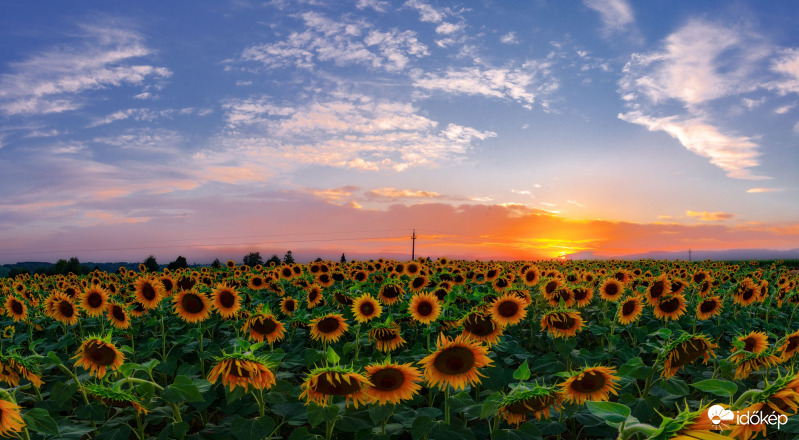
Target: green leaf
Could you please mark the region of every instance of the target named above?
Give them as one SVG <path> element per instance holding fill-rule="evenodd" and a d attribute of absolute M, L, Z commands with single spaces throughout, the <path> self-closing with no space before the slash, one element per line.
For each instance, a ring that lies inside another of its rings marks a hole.
<path fill-rule="evenodd" d="M 328 347 L 327 353 L 326 354 L 327 360 L 330 364 L 337 365 L 340 359 L 340 357 L 335 351 L 332 347 Z"/>
<path fill-rule="evenodd" d="M 610 402 L 599 402 L 587 401 L 586 405 L 591 413 L 607 422 L 618 423 L 624 422 L 631 413 L 630 408 L 622 404 Z"/>
<path fill-rule="evenodd" d="M 104 432 L 99 433 L 96 438 L 96 440 L 128 440 L 131 435 L 131 430 L 129 426 L 125 425 L 118 425 L 111 428 Z"/>
<path fill-rule="evenodd" d="M 165 388 L 162 394 L 163 399 L 169 402 L 175 403 L 183 401 L 190 402 L 203 402 L 204 399 L 197 385 L 187 376 L 180 375 L 175 378 L 173 383 Z"/>
<path fill-rule="evenodd" d="M 237 440 L 259 440 L 268 436 L 274 428 L 275 424 L 271 417 L 261 417 L 254 419 L 246 419 L 237 415 L 231 424 L 231 433 Z"/>
<path fill-rule="evenodd" d="M 681 397 L 682 396 L 688 395 L 690 391 L 686 382 L 682 380 L 675 377 L 670 378 L 670 379 L 660 382 L 659 386 L 664 390 L 673 396 Z"/>
<path fill-rule="evenodd" d="M 29 430 L 41 433 L 47 435 L 59 435 L 58 425 L 46 410 L 41 408 L 34 408 L 27 411 L 22 417 L 26 425 Z"/>
<path fill-rule="evenodd" d="M 434 422 L 428 417 L 424 416 L 420 416 L 414 420 L 411 430 L 411 436 L 413 440 L 420 440 L 424 438 L 431 430 L 434 424 Z"/>
<path fill-rule="evenodd" d="M 484 400 L 482 406 L 480 414 L 480 419 L 485 419 L 492 416 L 496 415 L 500 407 L 502 406 L 503 398 L 502 394 L 498 392 L 494 393 Z"/>
<path fill-rule="evenodd" d="M 531 375 L 527 360 L 526 360 L 513 372 L 513 379 L 521 381 L 525 381 L 529 379 Z"/>
<path fill-rule="evenodd" d="M 311 403 L 307 409 L 308 420 L 312 427 L 315 427 L 325 421 L 332 421 L 339 413 L 339 408 L 337 405 L 323 406 Z"/>
<path fill-rule="evenodd" d="M 728 397 L 732 396 L 736 393 L 738 388 L 736 384 L 730 381 L 714 379 L 707 379 L 690 385 L 702 391 L 713 394 L 717 396 Z"/>
<path fill-rule="evenodd" d="M 293 431 L 288 440 L 315 440 L 321 437 L 310 433 L 307 428 L 302 427 Z"/>
<path fill-rule="evenodd" d="M 393 404 L 387 404 L 385 405 L 371 405 L 368 407 L 368 411 L 370 419 L 374 424 L 380 423 L 388 417 L 393 413 L 395 408 Z"/>

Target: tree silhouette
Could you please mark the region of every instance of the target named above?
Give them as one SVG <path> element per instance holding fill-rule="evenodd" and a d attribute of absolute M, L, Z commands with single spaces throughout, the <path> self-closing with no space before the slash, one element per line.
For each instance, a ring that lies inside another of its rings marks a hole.
<path fill-rule="evenodd" d="M 280 257 L 279 259 L 278 255 L 274 254 L 270 259 L 266 261 L 265 265 L 268 266 L 276 266 L 280 264 L 281 262 Z"/>
<path fill-rule="evenodd" d="M 288 250 L 284 256 L 283 261 L 283 262 L 287 264 L 291 264 L 295 263 L 291 250 L 289 250 L 289 252 Z"/>
<path fill-rule="evenodd" d="M 217 269 L 222 267 L 222 265 L 219 259 L 217 258 L 212 262 L 211 267 Z"/>
<path fill-rule="evenodd" d="M 182 256 L 178 256 L 175 261 L 169 263 L 167 268 L 170 270 L 173 270 L 181 268 L 188 268 L 188 266 L 186 258 Z"/>
<path fill-rule="evenodd" d="M 252 252 L 243 258 L 243 264 L 252 267 L 259 265 L 263 265 L 263 260 L 259 252 Z"/>
<path fill-rule="evenodd" d="M 148 272 L 155 272 L 159 271 L 159 266 L 155 258 L 152 254 L 145 259 L 143 263 L 145 267 Z M 77 258 L 74 259 L 77 261 Z M 70 262 L 72 261 L 71 259 Z"/>
<path fill-rule="evenodd" d="M 347 261 L 344 253 L 342 253 L 340 260 L 341 263 L 346 263 Z"/>

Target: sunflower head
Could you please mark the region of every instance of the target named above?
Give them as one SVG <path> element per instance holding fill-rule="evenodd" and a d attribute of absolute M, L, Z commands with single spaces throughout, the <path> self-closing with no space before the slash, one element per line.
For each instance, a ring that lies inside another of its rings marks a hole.
<path fill-rule="evenodd" d="M 10 396 L 5 396 L 0 399 L 0 436 L 4 437 L 8 436 L 9 437 L 17 436 L 26 425 L 21 414 L 21 407 L 15 403 L 9 400 Z"/>
<path fill-rule="evenodd" d="M 377 297 L 386 305 L 391 305 L 401 300 L 403 295 L 405 294 L 404 290 L 400 284 L 395 280 L 387 280 L 381 287 Z"/>
<path fill-rule="evenodd" d="M 234 288 L 224 283 L 216 285 L 212 293 L 213 302 L 213 306 L 223 318 L 233 318 L 241 308 L 241 297 L 238 291 Z"/>
<path fill-rule="evenodd" d="M 42 386 L 43 382 L 37 371 L 35 364 L 25 357 L 18 355 L 15 351 L 11 351 L 6 354 L 0 353 L 0 382 L 5 382 L 14 387 L 18 386 L 20 378 L 25 378 L 38 388 Z"/>
<path fill-rule="evenodd" d="M 536 385 L 532 386 L 523 385 L 515 387 L 509 394 L 503 395 L 503 399 L 499 411 L 500 416 L 510 424 L 514 424 L 518 427 L 519 425 L 527 420 L 527 415 L 531 413 L 537 420 L 543 420 L 549 418 L 550 408 L 554 407 L 557 410 L 562 410 L 561 403 L 563 400 L 563 395 L 554 387 L 548 387 Z"/>
<path fill-rule="evenodd" d="M 579 311 L 572 311 L 565 309 L 560 309 L 546 313 L 540 321 L 541 329 L 546 330 L 553 336 L 557 338 L 563 338 L 575 336 L 583 327 L 583 320 Z"/>
<path fill-rule="evenodd" d="M 713 349 L 718 347 L 706 336 L 701 334 L 684 333 L 674 340 L 667 343 L 658 357 L 657 364 L 662 366 L 663 369 L 661 374 L 665 378 L 669 378 L 673 376 L 683 367 L 702 357 L 705 364 L 711 356 L 715 356 Z"/>
<path fill-rule="evenodd" d="M 212 303 L 204 293 L 196 290 L 181 290 L 173 297 L 174 309 L 175 313 L 187 322 L 192 323 L 202 322 L 210 317 Z"/>
<path fill-rule="evenodd" d="M 103 378 L 108 370 L 116 370 L 124 363 L 124 356 L 111 341 L 111 335 L 110 333 L 103 337 L 99 336 L 91 336 L 87 337 L 79 348 L 77 354 L 72 358 L 77 360 L 74 365 L 90 370 L 90 374 L 99 378 Z"/>
<path fill-rule="evenodd" d="M 637 296 L 631 296 L 621 302 L 618 312 L 617 317 L 620 324 L 624 325 L 637 321 L 642 312 L 643 308 L 641 299 Z"/>
<path fill-rule="evenodd" d="M 782 359 L 769 351 L 763 351 L 758 353 L 737 353 L 732 356 L 736 370 L 735 379 L 743 379 L 748 377 L 752 372 L 770 368 L 780 363 Z"/>
<path fill-rule="evenodd" d="M 527 313 L 526 308 L 528 304 L 521 298 L 517 295 L 510 293 L 505 293 L 491 303 L 491 315 L 494 321 L 503 326 L 515 325 L 524 319 Z"/>
<path fill-rule="evenodd" d="M 141 277 L 136 281 L 135 292 L 136 300 L 146 309 L 152 309 L 156 308 L 161 300 L 166 294 L 163 284 L 160 279 L 156 278 Z"/>
<path fill-rule="evenodd" d="M 598 366 L 596 367 L 588 367 L 576 372 L 572 372 L 570 377 L 559 385 L 566 401 L 582 404 L 587 400 L 596 401 L 607 401 L 611 393 L 617 395 L 618 382 L 620 378 L 614 375 L 616 372 L 615 368 Z"/>
<path fill-rule="evenodd" d="M 697 319 L 702 320 L 706 320 L 711 318 L 721 313 L 723 303 L 721 297 L 717 296 L 713 296 L 711 297 L 707 297 L 698 303 L 696 309 Z"/>
<path fill-rule="evenodd" d="M 369 333 L 369 337 L 371 341 L 375 342 L 377 350 L 384 352 L 389 352 L 402 346 L 406 342 L 401 335 L 401 328 L 399 324 L 395 322 L 382 323 L 374 324 Z"/>
<path fill-rule="evenodd" d="M 260 342 L 265 340 L 271 344 L 280 341 L 284 337 L 285 331 L 285 326 L 264 306 L 260 312 L 252 315 L 245 322 L 241 331 L 249 331 L 249 335 L 250 339 Z"/>
<path fill-rule="evenodd" d="M 408 307 L 412 318 L 416 321 L 423 324 L 428 324 L 438 319 L 442 309 L 439 299 L 432 293 L 416 293 L 411 299 Z"/>
<path fill-rule="evenodd" d="M 343 316 L 339 314 L 331 314 L 333 313 L 313 319 L 310 325 L 311 329 L 310 334 L 313 340 L 321 340 L 326 343 L 337 342 L 347 331 L 349 326 Z"/>
<path fill-rule="evenodd" d="M 382 307 L 378 301 L 369 294 L 364 294 L 353 301 L 351 308 L 356 321 L 363 323 L 376 318 L 379 318 L 382 312 Z"/>
<path fill-rule="evenodd" d="M 422 373 L 415 367 L 408 363 L 404 364 L 392 363 L 389 359 L 381 363 L 369 365 L 365 367 L 366 377 L 371 383 L 367 388 L 368 397 L 370 402 L 384 405 L 389 403 L 398 404 L 404 400 L 410 400 L 418 393 L 421 388 L 419 384 L 422 379 Z"/>
<path fill-rule="evenodd" d="M 466 315 L 462 322 L 464 336 L 475 341 L 485 343 L 490 346 L 496 343 L 503 332 L 501 325 L 492 319 L 491 315 L 478 311 L 474 311 Z"/>
<path fill-rule="evenodd" d="M 654 314 L 658 319 L 671 320 L 676 320 L 684 314 L 686 310 L 686 301 L 683 295 L 679 294 L 671 294 L 660 297 L 657 301 L 654 308 Z"/>
<path fill-rule="evenodd" d="M 619 300 L 622 298 L 624 291 L 624 283 L 613 277 L 608 277 L 602 284 L 599 288 L 599 294 L 601 298 L 605 300 L 614 302 Z"/>
<path fill-rule="evenodd" d="M 207 378 L 209 382 L 214 383 L 221 379 L 223 386 L 229 386 L 231 392 L 238 386 L 242 387 L 246 390 L 251 386 L 258 390 L 268 389 L 276 384 L 276 379 L 273 371 L 274 367 L 265 357 L 258 357 L 250 353 L 235 353 L 231 354 L 223 354 L 223 356 L 215 359 L 217 363 L 214 368 L 210 371 Z"/>
<path fill-rule="evenodd" d="M 368 398 L 367 387 L 373 384 L 364 376 L 347 367 L 337 365 L 332 366 L 316 368 L 309 373 L 301 387 L 302 391 L 300 398 L 305 399 L 307 404 L 312 402 L 324 406 L 328 405 L 334 396 L 343 396 L 348 407 L 351 399 L 355 407 L 366 404 Z"/>
<path fill-rule="evenodd" d="M 442 332 L 438 338 L 436 351 L 418 362 L 424 367 L 425 378 L 429 385 L 438 387 L 442 389 L 451 386 L 456 389 L 464 389 L 467 384 L 473 385 L 481 382 L 479 376 L 484 376 L 477 370 L 494 362 L 488 356 L 487 348 L 476 342 L 471 341 L 460 335 L 453 340 L 447 338 Z"/>

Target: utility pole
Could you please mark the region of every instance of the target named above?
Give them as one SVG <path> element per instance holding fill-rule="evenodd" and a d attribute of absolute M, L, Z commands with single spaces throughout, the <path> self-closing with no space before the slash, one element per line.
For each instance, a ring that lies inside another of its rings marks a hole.
<path fill-rule="evenodd" d="M 689 249 L 688 252 L 689 262 L 693 261 L 692 260 L 691 253 L 691 249 Z"/>
<path fill-rule="evenodd" d="M 416 237 L 415 232 L 415 227 L 413 230 L 412 238 L 412 260 L 416 259 L 415 258 L 415 241 Z"/>

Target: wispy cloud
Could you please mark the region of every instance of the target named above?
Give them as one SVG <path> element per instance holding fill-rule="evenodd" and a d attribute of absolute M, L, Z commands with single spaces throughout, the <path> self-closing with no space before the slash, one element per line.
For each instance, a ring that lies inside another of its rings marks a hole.
<path fill-rule="evenodd" d="M 631 7 L 626 0 L 584 0 L 584 4 L 588 7 L 598 12 L 602 20 L 606 30 L 621 30 L 625 28 L 630 24 L 634 22 L 634 15 Z"/>
<path fill-rule="evenodd" d="M 748 193 L 763 193 L 780 192 L 784 190 L 784 188 L 762 188 L 756 187 L 758 188 L 751 188 L 746 191 Z"/>
<path fill-rule="evenodd" d="M 357 64 L 376 69 L 380 68 L 389 71 L 398 71 L 404 69 L 412 59 L 429 55 L 427 47 L 417 39 L 415 32 L 408 30 L 403 31 L 397 30 L 381 31 L 365 21 L 340 18 L 335 20 L 316 12 L 307 12 L 300 15 L 306 26 L 306 30 L 292 33 L 282 41 L 254 45 L 244 50 L 241 57 L 242 61 L 253 61 L 261 63 L 267 68 L 294 67 L 304 69 L 313 69 L 317 62 L 331 62 L 339 66 Z"/>
<path fill-rule="evenodd" d="M 392 201 L 404 199 L 414 199 L 427 198 L 431 199 L 440 198 L 441 194 L 431 191 L 403 189 L 399 189 L 392 187 L 373 189 L 365 193 L 364 197 L 368 200 Z"/>
<path fill-rule="evenodd" d="M 500 42 L 504 44 L 519 44 L 519 41 L 517 36 L 515 32 L 512 31 L 506 34 L 505 34 L 500 37 Z"/>
<path fill-rule="evenodd" d="M 518 102 L 526 108 L 531 109 L 538 95 L 544 95 L 558 89 L 558 81 L 552 76 L 549 63 L 532 61 L 527 63 L 521 68 L 495 68 L 471 67 L 459 69 L 450 69 L 442 74 L 429 73 L 423 74 L 416 74 L 413 78 L 415 87 L 427 90 L 441 91 L 452 94 L 479 95 Z"/>
<path fill-rule="evenodd" d="M 760 36 L 748 30 L 735 28 L 699 20 L 693 20 L 665 39 L 660 50 L 647 53 L 634 54 L 624 68 L 624 75 L 620 83 L 620 92 L 629 111 L 618 116 L 623 120 L 644 126 L 653 131 L 664 131 L 679 141 L 686 149 L 704 157 L 710 158 L 710 162 L 726 171 L 729 177 L 745 179 L 763 177 L 752 174 L 750 169 L 759 165 L 757 158 L 759 146 L 752 137 L 739 134 L 731 129 L 722 127 L 716 122 L 715 102 L 722 98 L 739 95 L 757 90 L 766 86 L 759 68 L 773 51 L 773 47 Z M 674 103 L 682 107 L 682 111 L 675 111 Z M 752 106 L 759 103 L 752 100 Z"/>
<path fill-rule="evenodd" d="M 420 0 L 408 0 L 405 4 L 405 6 L 415 9 L 420 13 L 420 20 L 424 22 L 439 23 L 444 19 L 445 13 Z"/>
<path fill-rule="evenodd" d="M 689 217 L 698 218 L 699 220 L 711 222 L 728 220 L 734 217 L 734 214 L 722 212 L 718 212 L 696 211 L 687 210 L 685 214 Z"/>
<path fill-rule="evenodd" d="M 125 85 L 141 85 L 150 80 L 171 77 L 171 71 L 167 68 L 144 64 L 136 64 L 134 60 L 151 55 L 152 51 L 144 45 L 144 38 L 136 32 L 122 27 L 111 27 L 83 24 L 79 41 L 34 55 L 24 60 L 8 63 L 9 73 L 0 74 L 0 111 L 8 115 L 60 113 L 80 108 L 85 104 L 79 94 L 88 91 Z"/>

